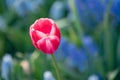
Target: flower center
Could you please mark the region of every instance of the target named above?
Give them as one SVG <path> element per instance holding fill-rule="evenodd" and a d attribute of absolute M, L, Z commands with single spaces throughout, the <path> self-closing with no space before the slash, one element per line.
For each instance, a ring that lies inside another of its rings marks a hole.
<path fill-rule="evenodd" d="M 50 35 L 46 34 L 47 37 Z"/>

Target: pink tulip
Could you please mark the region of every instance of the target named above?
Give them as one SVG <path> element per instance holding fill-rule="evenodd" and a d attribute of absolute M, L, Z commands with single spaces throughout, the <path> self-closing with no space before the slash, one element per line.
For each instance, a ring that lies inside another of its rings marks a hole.
<path fill-rule="evenodd" d="M 37 20 L 30 26 L 29 32 L 32 42 L 36 49 L 37 48 L 39 50 L 40 50 L 46 54 L 53 54 L 55 52 L 59 45 L 60 41 L 60 31 L 58 27 L 55 22 L 51 19 L 45 18 L 41 18 Z"/>

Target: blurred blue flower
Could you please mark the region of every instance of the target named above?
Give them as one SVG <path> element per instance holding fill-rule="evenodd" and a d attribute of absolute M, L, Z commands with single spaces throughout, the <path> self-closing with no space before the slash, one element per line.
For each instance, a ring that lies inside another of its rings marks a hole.
<path fill-rule="evenodd" d="M 13 5 L 13 6 L 18 14 L 18 15 L 23 16 L 25 16 L 28 12 L 29 10 L 30 12 L 30 7 L 31 7 L 27 0 L 16 0 Z"/>
<path fill-rule="evenodd" d="M 58 49 L 59 50 L 57 50 L 55 55 L 57 60 L 61 61 L 65 60 L 66 61 L 67 59 L 67 65 L 68 65 L 74 68 L 78 68 L 78 70 L 82 72 L 88 69 L 88 61 L 90 58 L 88 57 L 92 57 L 92 59 L 96 59 L 97 57 L 98 52 L 98 48 L 94 41 L 93 40 L 91 36 L 86 35 L 86 37 L 85 35 L 82 39 L 83 47 L 79 48 L 73 43 L 68 42 L 68 40 L 66 38 L 62 37 L 61 40 L 60 45 Z"/>
<path fill-rule="evenodd" d="M 83 46 L 88 54 L 91 56 L 93 56 L 95 58 L 97 56 L 98 52 L 98 48 L 97 43 L 96 45 L 91 36 L 84 36 L 82 39 Z"/>
<path fill-rule="evenodd" d="M 43 75 L 44 79 L 45 80 L 55 80 L 55 78 L 53 76 L 51 71 L 45 71 Z"/>
<path fill-rule="evenodd" d="M 11 55 L 7 54 L 6 53 L 3 57 L 2 62 L 1 66 L 2 64 L 1 70 L 2 78 L 5 80 L 9 80 L 9 77 L 11 73 L 10 73 L 12 69 L 13 63 L 13 61 Z"/>
<path fill-rule="evenodd" d="M 11 6 L 11 4 L 12 6 L 15 0 L 6 0 L 6 4 L 9 9 Z"/>
<path fill-rule="evenodd" d="M 120 0 L 113 0 L 113 5 L 111 10 L 112 12 L 111 13 L 113 17 L 114 21 L 113 20 L 113 25 L 116 26 L 119 24 L 116 24 L 120 22 Z"/>
<path fill-rule="evenodd" d="M 88 79 L 89 80 L 105 80 L 99 75 L 97 74 L 93 74 L 89 76 Z"/>
<path fill-rule="evenodd" d="M 94 27 L 98 25 L 100 24 L 98 23 L 101 23 L 103 19 L 104 13 L 109 3 L 109 1 L 107 0 L 103 1 L 99 0 L 75 0 L 75 2 L 79 15 L 80 19 L 83 24 L 83 25 L 87 26 Z M 119 15 L 120 11 L 119 9 L 120 9 L 119 3 L 120 5 L 120 0 L 113 0 L 113 3 L 110 14 L 112 14 L 114 18 L 113 19 L 113 24 L 118 24 L 116 23 L 120 22 L 120 13 Z"/>
<path fill-rule="evenodd" d="M 82 23 L 84 23 L 85 26 L 95 26 L 97 24 L 103 19 L 104 7 L 100 0 L 75 0 L 75 1 L 79 15 L 80 18 Z"/>
<path fill-rule="evenodd" d="M 16 13 L 21 16 L 25 16 L 26 15 L 30 12 L 32 12 L 36 11 L 37 8 L 41 5 L 43 5 L 45 0 L 34 0 L 36 1 L 32 0 L 6 0 L 6 5 L 7 3 L 8 8 L 12 8 L 15 9 Z"/>
<path fill-rule="evenodd" d="M 92 75 L 88 77 L 88 80 L 99 80 L 99 77 L 96 75 Z"/>
<path fill-rule="evenodd" d="M 57 58 L 55 59 L 60 60 L 64 60 L 68 55 L 68 46 L 69 44 L 66 38 L 62 37 L 61 40 L 60 44 L 55 54 L 55 55 Z"/>
<path fill-rule="evenodd" d="M 55 56 L 56 56 L 56 59 L 61 60 L 65 60 L 66 61 L 67 60 L 66 64 L 72 67 L 73 68 L 78 68 L 79 71 L 85 71 L 87 69 L 88 65 L 88 58 L 87 57 L 84 49 L 80 49 L 74 44 L 67 41 L 67 38 L 66 40 L 63 36 L 61 39 L 60 47 L 59 45 L 58 51 L 57 49 Z"/>
<path fill-rule="evenodd" d="M 73 64 L 74 67 L 76 67 L 81 71 L 83 71 L 87 69 L 88 65 L 88 61 L 85 51 L 83 49 L 79 49 L 73 44 L 69 44 L 68 49 L 68 54 L 69 54 L 67 58 L 69 59 L 69 63 L 70 61 L 72 65 Z"/>
<path fill-rule="evenodd" d="M 65 6 L 63 2 L 61 1 L 55 1 L 52 6 L 50 10 L 50 17 L 54 19 L 55 20 L 57 20 L 63 17 L 65 12 Z"/>

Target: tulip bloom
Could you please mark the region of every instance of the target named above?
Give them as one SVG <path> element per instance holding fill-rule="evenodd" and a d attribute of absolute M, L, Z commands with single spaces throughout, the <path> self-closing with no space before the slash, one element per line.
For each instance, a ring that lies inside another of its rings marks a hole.
<path fill-rule="evenodd" d="M 29 32 L 32 42 L 35 47 L 36 48 L 41 51 L 45 53 L 46 54 L 53 54 L 55 52 L 59 45 L 60 41 L 60 31 L 58 27 L 55 22 L 51 19 L 45 18 L 41 18 L 37 20 L 30 26 Z"/>

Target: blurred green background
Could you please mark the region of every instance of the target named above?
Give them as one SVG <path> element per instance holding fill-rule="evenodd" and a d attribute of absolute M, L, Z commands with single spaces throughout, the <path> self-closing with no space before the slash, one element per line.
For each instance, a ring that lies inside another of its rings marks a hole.
<path fill-rule="evenodd" d="M 61 42 L 59 47 L 55 54 L 63 79 L 64 80 L 120 80 L 120 0 L 0 0 L 0 76 L 0 80 L 57 80 L 56 74 L 51 59 L 50 55 L 46 55 L 39 51 L 34 48 L 31 41 L 28 33 L 30 25 L 33 24 L 36 19 L 43 18 L 50 18 L 54 20 L 57 24 L 61 30 Z"/>

